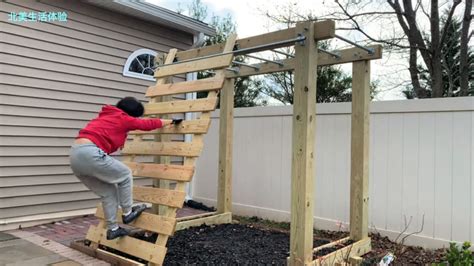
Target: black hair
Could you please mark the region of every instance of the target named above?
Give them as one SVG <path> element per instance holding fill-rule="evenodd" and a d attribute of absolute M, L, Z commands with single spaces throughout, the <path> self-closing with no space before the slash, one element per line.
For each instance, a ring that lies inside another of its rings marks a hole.
<path fill-rule="evenodd" d="M 126 97 L 122 99 L 116 104 L 116 107 L 122 110 L 129 115 L 133 117 L 139 117 L 143 115 L 144 113 L 144 108 L 143 104 L 133 97 Z"/>

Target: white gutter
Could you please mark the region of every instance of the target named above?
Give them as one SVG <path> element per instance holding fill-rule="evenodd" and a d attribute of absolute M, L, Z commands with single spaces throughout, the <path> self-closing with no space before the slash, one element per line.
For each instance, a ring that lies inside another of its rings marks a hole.
<path fill-rule="evenodd" d="M 149 3 L 145 2 L 142 0 L 134 1 L 112 0 L 107 1 L 101 0 L 84 0 L 88 3 L 117 12 L 125 14 L 166 26 L 178 29 L 195 35 L 201 33 L 212 36 L 216 34 L 215 30 L 204 23 L 197 20 L 162 7 Z"/>

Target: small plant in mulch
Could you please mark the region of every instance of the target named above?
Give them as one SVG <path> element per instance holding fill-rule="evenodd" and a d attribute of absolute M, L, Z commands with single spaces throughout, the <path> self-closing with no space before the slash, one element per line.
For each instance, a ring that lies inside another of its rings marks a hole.
<path fill-rule="evenodd" d="M 474 265 L 474 257 L 473 252 L 470 251 L 471 243 L 469 242 L 464 242 L 462 246 L 459 246 L 455 243 L 450 243 L 450 246 L 446 253 L 446 259 L 450 266 L 451 265 Z"/>

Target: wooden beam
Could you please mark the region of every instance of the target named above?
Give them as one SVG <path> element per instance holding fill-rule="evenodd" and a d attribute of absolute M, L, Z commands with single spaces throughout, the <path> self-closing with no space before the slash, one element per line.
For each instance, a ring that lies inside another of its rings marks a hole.
<path fill-rule="evenodd" d="M 202 150 L 202 144 L 191 143 L 175 142 L 161 142 L 141 141 L 132 142 L 126 143 L 122 150 L 122 154 L 129 155 L 127 154 L 140 155 L 160 155 L 177 156 L 181 156 L 196 157 L 200 155 Z"/>
<path fill-rule="evenodd" d="M 232 166 L 233 122 L 234 94 L 234 79 L 227 79 L 224 83 L 223 89 L 221 91 L 220 103 L 219 132 L 219 150 L 218 173 L 217 211 L 219 213 L 231 212 L 232 206 Z"/>
<path fill-rule="evenodd" d="M 158 78 L 170 76 L 187 73 L 195 72 L 205 70 L 220 68 L 228 67 L 231 63 L 233 58 L 233 54 L 224 54 L 226 55 L 221 55 L 204 59 L 187 62 L 180 63 L 178 62 L 170 65 L 158 66 L 158 70 L 155 72 L 154 77 Z"/>
<path fill-rule="evenodd" d="M 319 246 L 313 249 L 313 252 L 317 252 L 318 251 L 326 248 L 335 246 L 341 244 L 342 244 L 350 240 L 350 237 L 347 237 L 345 238 L 330 242 L 330 243 Z"/>
<path fill-rule="evenodd" d="M 184 93 L 195 92 L 207 91 L 214 90 L 221 90 L 224 80 L 225 79 L 219 78 L 207 78 L 198 80 L 166 84 L 151 86 L 148 89 L 145 96 L 147 97 L 151 97 L 169 95 Z"/>
<path fill-rule="evenodd" d="M 210 119 L 197 119 L 195 120 L 186 120 L 177 125 L 169 125 L 156 130 L 148 131 L 132 131 L 128 133 L 131 135 L 144 135 L 167 134 L 203 134 L 207 133 L 210 125 Z"/>
<path fill-rule="evenodd" d="M 367 46 L 374 49 L 374 53 L 370 54 L 358 48 L 353 48 L 345 49 L 338 51 L 340 55 L 340 58 L 335 58 L 330 55 L 323 53 L 318 53 L 318 66 L 326 66 L 361 61 L 370 60 L 374 60 L 382 58 L 382 46 L 380 45 Z M 230 72 L 226 73 L 226 78 L 232 78 L 259 75 L 277 72 L 293 70 L 295 67 L 295 59 L 291 58 L 282 60 L 283 66 L 280 66 L 276 64 L 265 62 L 267 63 L 252 64 L 261 68 L 257 71 L 252 68 L 241 68 L 238 73 Z"/>
<path fill-rule="evenodd" d="M 236 46 L 240 49 L 248 48 L 267 44 L 291 39 L 296 37 L 299 32 L 295 27 L 291 28 L 245 38 L 239 39 L 236 42 Z M 218 44 L 195 49 L 178 52 L 176 56 L 179 61 L 186 60 L 193 58 L 214 54 L 221 53 L 224 47 L 224 44 Z M 319 40 L 329 39 L 334 37 L 335 22 L 327 20 L 329 21 L 314 22 L 316 28 L 314 37 Z M 291 46 L 289 45 L 283 45 L 281 47 Z M 267 48 L 262 50 L 269 50 Z"/>
<path fill-rule="evenodd" d="M 181 191 L 172 190 L 152 187 L 133 186 L 133 199 L 139 201 L 169 206 L 172 207 L 182 208 L 183 206 L 186 193 Z"/>
<path fill-rule="evenodd" d="M 143 229 L 161 234 L 169 235 L 173 235 L 177 220 L 174 218 L 161 216 L 145 212 L 143 212 L 137 219 L 130 224 L 131 226 Z M 103 205 L 99 204 L 95 216 L 105 220 L 105 217 L 102 206 Z M 120 208 L 117 214 L 117 219 L 119 223 L 123 223 L 122 218 L 122 212 Z"/>
<path fill-rule="evenodd" d="M 196 219 L 179 222 L 177 223 L 176 227 L 176 231 L 182 230 L 185 229 L 192 227 L 199 226 L 204 224 L 208 225 L 219 224 L 231 223 L 232 221 L 232 213 L 228 212 L 227 213 L 223 213 L 211 216 L 204 217 Z"/>
<path fill-rule="evenodd" d="M 87 234 L 86 239 L 126 253 L 139 258 L 152 262 L 159 264 L 162 264 L 167 250 L 165 247 L 161 246 L 134 238 L 126 236 L 112 240 L 106 240 L 106 230 L 99 228 L 95 226 L 91 226 Z"/>
<path fill-rule="evenodd" d="M 217 96 L 212 98 L 208 98 L 193 100 L 184 100 L 172 101 L 156 103 L 151 103 L 145 104 L 145 115 L 168 114 L 182 113 L 189 112 L 193 112 L 212 111 L 216 108 L 217 102 Z"/>
<path fill-rule="evenodd" d="M 350 238 L 356 241 L 368 237 L 368 218 L 369 196 L 368 190 L 369 184 L 369 146 L 370 94 L 370 61 L 362 61 L 353 63 L 352 88 L 352 108 L 351 131 L 351 172 L 350 195 Z"/>
<path fill-rule="evenodd" d="M 170 164 L 172 159 L 168 156 L 153 156 L 153 160 L 155 163 L 166 164 Z M 150 99 L 150 103 L 165 102 L 171 101 L 172 97 L 168 95 L 164 96 L 152 97 Z M 169 189 L 169 182 L 165 180 L 153 180 L 153 187 L 156 187 L 165 189 Z M 174 61 L 177 51 L 176 49 L 171 49 L 167 55 L 165 61 L 164 59 L 164 64 L 170 64 Z M 154 135 L 154 142 L 171 142 L 171 136 L 158 135 Z M 152 203 L 152 213 L 157 214 L 162 214 L 165 210 L 166 206 L 160 206 Z M 163 84 L 172 82 L 172 77 L 166 77 L 157 79 L 156 85 L 158 86 Z M 169 119 L 169 115 L 163 115 L 162 118 L 165 119 Z M 140 135 L 136 135 L 133 137 L 143 137 Z"/>
<path fill-rule="evenodd" d="M 334 265 L 338 263 L 342 263 L 348 261 L 352 257 L 361 256 L 367 253 L 371 250 L 371 238 L 366 238 L 361 240 L 324 256 L 318 258 L 312 262 L 312 265 L 319 266 L 323 265 L 326 266 Z"/>
<path fill-rule="evenodd" d="M 174 165 L 168 164 L 145 163 L 129 162 L 125 162 L 126 165 L 131 169 L 133 176 L 145 177 L 150 178 L 177 181 L 183 181 L 188 182 L 193 178 L 195 166 Z"/>
<path fill-rule="evenodd" d="M 123 266 L 144 266 L 145 264 L 123 257 L 106 251 L 95 247 L 85 245 L 84 240 L 71 241 L 70 246 L 71 248 L 86 254 L 92 257 L 108 262 L 112 265 Z"/>
<path fill-rule="evenodd" d="M 295 67 L 296 65 L 295 78 L 293 111 L 292 156 L 291 199 L 290 258 L 289 265 L 303 265 L 308 264 L 312 261 L 313 249 L 313 220 L 314 198 L 313 194 L 314 186 L 314 148 L 316 112 L 316 93 L 317 47 L 314 38 L 314 23 L 305 22 L 303 23 L 298 23 L 296 27 L 297 32 L 303 32 L 307 38 L 304 45 L 295 45 Z"/>
<path fill-rule="evenodd" d="M 177 218 L 177 221 L 180 222 L 184 221 L 193 220 L 199 218 L 207 217 L 208 216 L 212 216 L 217 214 L 217 212 L 206 212 L 208 213 L 203 213 L 190 216 L 188 216 Z"/>

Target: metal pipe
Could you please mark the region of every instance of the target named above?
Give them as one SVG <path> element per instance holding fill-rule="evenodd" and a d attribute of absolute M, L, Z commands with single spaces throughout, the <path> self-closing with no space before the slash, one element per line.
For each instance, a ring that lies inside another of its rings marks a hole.
<path fill-rule="evenodd" d="M 257 71 L 261 68 L 253 65 L 252 65 L 244 63 L 237 61 L 232 61 L 233 64 L 240 65 L 252 68 L 256 70 Z"/>
<path fill-rule="evenodd" d="M 374 49 L 370 48 L 367 48 L 356 43 L 352 41 L 340 36 L 336 34 L 335 37 L 339 39 L 355 46 L 359 48 L 368 52 L 368 54 L 372 55 L 375 52 Z"/>
<path fill-rule="evenodd" d="M 248 48 L 240 49 L 233 51 L 234 55 L 242 55 L 244 54 L 256 52 L 264 50 L 272 49 L 272 47 L 279 47 L 286 44 L 297 42 L 302 42 L 306 40 L 306 36 L 299 36 L 295 38 L 282 41 L 276 42 L 271 43 Z"/>
<path fill-rule="evenodd" d="M 318 48 L 318 51 L 329 54 L 330 55 L 331 55 L 336 58 L 340 58 L 340 55 L 337 53 L 333 52 Z"/>
<path fill-rule="evenodd" d="M 231 71 L 237 74 L 239 73 L 239 69 L 237 68 L 238 69 L 232 68 L 228 67 L 230 68 L 226 68 L 226 70 Z"/>
<path fill-rule="evenodd" d="M 252 58 L 263 61 L 276 64 L 280 66 L 284 66 L 284 64 L 280 62 L 271 60 L 269 59 L 259 57 L 251 55 L 244 55 L 247 57 Z"/>
<path fill-rule="evenodd" d="M 274 51 L 273 52 L 288 56 L 288 57 L 292 58 L 296 57 L 294 55 L 284 52 L 273 49 L 270 51 Z"/>
<path fill-rule="evenodd" d="M 199 60 L 204 59 L 206 59 L 223 55 L 234 54 L 234 56 L 237 55 L 245 55 L 243 54 L 258 52 L 264 50 L 273 49 L 273 47 L 279 47 L 286 44 L 297 42 L 301 42 L 307 39 L 306 38 L 305 36 L 299 36 L 296 38 L 290 39 L 277 42 L 270 43 L 252 47 L 221 53 L 213 54 L 205 56 L 198 57 L 186 60 L 174 62 L 169 64 L 160 65 L 157 69 L 161 67 L 183 63 L 185 63 Z"/>

